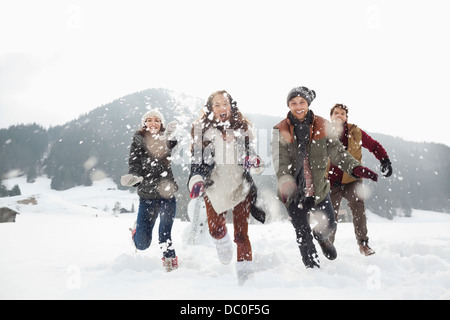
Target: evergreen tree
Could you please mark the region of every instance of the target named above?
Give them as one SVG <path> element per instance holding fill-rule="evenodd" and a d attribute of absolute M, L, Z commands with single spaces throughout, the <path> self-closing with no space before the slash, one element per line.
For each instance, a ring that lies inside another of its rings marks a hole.
<path fill-rule="evenodd" d="M 182 96 L 174 98 L 174 93 L 165 89 L 150 89 L 131 94 L 99 107 L 62 126 L 51 127 L 47 130 L 36 124 L 11 126 L 7 129 L 0 129 L 0 177 L 5 177 L 13 170 L 22 174 L 27 174 L 27 182 L 33 182 L 40 173 L 44 172 L 51 180 L 51 189 L 64 190 L 75 186 L 92 184 L 91 175 L 93 171 L 103 172 L 117 184 L 119 189 L 125 189 L 120 184 L 120 177 L 128 171 L 128 162 L 129 148 L 134 132 L 140 128 L 141 115 L 149 108 L 159 108 L 165 116 L 167 123 L 182 116 L 183 122 L 181 128 L 185 134 L 180 143 L 181 149 L 188 153 L 190 140 L 190 125 L 197 119 L 199 111 L 204 104 L 204 100 Z M 394 172 L 390 178 L 381 177 L 377 183 L 365 181 L 364 185 L 371 190 L 371 196 L 365 200 L 366 207 L 373 212 L 388 217 L 394 217 L 397 208 L 401 208 L 406 213 L 416 209 L 450 212 L 450 162 L 450 148 L 441 144 L 408 142 L 398 138 L 369 132 L 372 137 L 380 142 L 386 150 L 391 160 Z M 268 130 L 267 143 L 262 149 L 267 150 L 270 159 L 270 137 L 272 128 L 282 118 L 251 114 L 247 115 L 258 130 Z M 186 186 L 189 172 L 189 160 L 187 155 L 183 164 L 179 162 L 173 164 L 173 170 L 179 186 Z M 275 191 L 277 186 L 273 175 L 264 175 L 255 178 L 261 189 L 265 188 Z M 363 147 L 363 164 L 379 173 L 379 161 Z M 178 192 L 177 198 L 181 218 L 185 213 L 189 197 L 188 192 Z M 0 195 L 7 196 L 9 192 L 6 187 L 0 184 Z M 136 192 L 134 187 L 130 192 Z M 94 163 L 88 160 L 95 159 Z"/>
<path fill-rule="evenodd" d="M 9 196 L 16 196 L 21 195 L 21 191 L 18 185 L 14 185 L 14 186 L 9 193 Z"/>
<path fill-rule="evenodd" d="M 28 171 L 27 176 L 27 182 L 30 183 L 34 183 L 37 177 L 37 171 L 36 166 L 31 166 Z"/>

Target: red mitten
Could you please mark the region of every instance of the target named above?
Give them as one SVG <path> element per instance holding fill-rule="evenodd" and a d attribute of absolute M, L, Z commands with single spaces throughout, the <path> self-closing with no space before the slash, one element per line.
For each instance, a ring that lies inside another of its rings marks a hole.
<path fill-rule="evenodd" d="M 202 181 L 195 183 L 190 193 L 190 198 L 193 199 L 203 195 L 204 191 L 204 182 Z"/>

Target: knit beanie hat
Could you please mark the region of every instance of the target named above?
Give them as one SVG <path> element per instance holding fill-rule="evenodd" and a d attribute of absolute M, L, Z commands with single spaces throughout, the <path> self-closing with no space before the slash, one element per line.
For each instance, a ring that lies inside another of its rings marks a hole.
<path fill-rule="evenodd" d="M 160 119 L 162 126 L 164 126 L 165 122 L 164 116 L 163 116 L 161 112 L 160 112 L 156 109 L 152 109 L 148 111 L 142 116 L 142 125 L 145 126 L 145 123 L 147 119 L 154 116 Z"/>
<path fill-rule="evenodd" d="M 293 88 L 288 94 L 287 99 L 287 103 L 289 106 L 289 101 L 294 98 L 299 96 L 303 98 L 307 101 L 308 105 L 309 106 L 316 96 L 315 90 L 311 90 L 306 87 L 302 86 L 299 87 Z"/>

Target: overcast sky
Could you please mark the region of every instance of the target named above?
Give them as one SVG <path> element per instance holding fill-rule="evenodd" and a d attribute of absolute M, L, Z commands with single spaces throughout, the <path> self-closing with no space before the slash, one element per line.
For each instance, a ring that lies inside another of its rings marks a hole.
<path fill-rule="evenodd" d="M 205 99 L 214 91 L 224 88 L 230 92 L 243 112 L 283 116 L 287 114 L 286 97 L 291 88 L 302 85 L 315 90 L 318 98 L 310 105 L 316 114 L 329 118 L 329 111 L 335 103 L 345 103 L 350 109 L 349 120 L 366 131 L 394 135 L 408 140 L 444 143 L 450 147 L 449 112 L 450 72 L 449 17 L 450 1 L 442 0 L 417 1 L 381 0 L 321 1 L 214 0 L 110 1 L 15 0 L 0 2 L 0 129 L 14 124 L 35 122 L 46 127 L 65 123 L 99 106 L 131 93 L 149 88 L 168 88 Z"/>

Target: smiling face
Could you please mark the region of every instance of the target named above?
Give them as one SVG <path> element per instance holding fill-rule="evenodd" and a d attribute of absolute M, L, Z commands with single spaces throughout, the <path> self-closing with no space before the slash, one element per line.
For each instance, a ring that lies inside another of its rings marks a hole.
<path fill-rule="evenodd" d="M 214 117 L 217 122 L 224 122 L 230 119 L 231 115 L 231 105 L 228 97 L 227 94 L 216 94 L 213 99 L 212 102 L 212 110 L 214 114 Z"/>
<path fill-rule="evenodd" d="M 145 125 L 150 133 L 155 134 L 159 133 L 159 132 L 161 128 L 161 121 L 158 117 L 154 116 L 147 118 L 145 122 Z"/>
<path fill-rule="evenodd" d="M 335 107 L 330 117 L 333 124 L 342 125 L 348 120 L 347 112 L 344 108 Z"/>
<path fill-rule="evenodd" d="M 303 121 L 305 118 L 307 114 L 309 107 L 309 106 L 306 100 L 302 97 L 298 96 L 290 100 L 288 106 L 289 107 L 291 112 L 298 120 Z"/>

